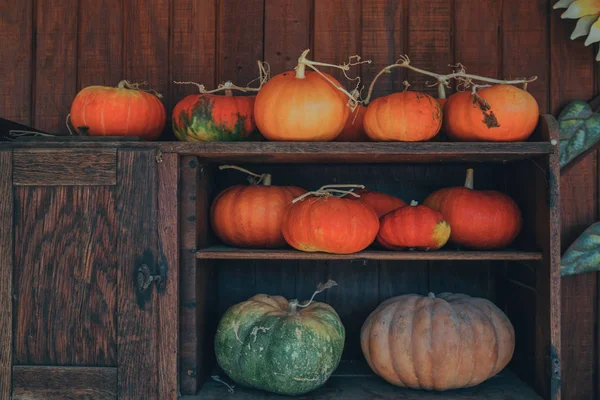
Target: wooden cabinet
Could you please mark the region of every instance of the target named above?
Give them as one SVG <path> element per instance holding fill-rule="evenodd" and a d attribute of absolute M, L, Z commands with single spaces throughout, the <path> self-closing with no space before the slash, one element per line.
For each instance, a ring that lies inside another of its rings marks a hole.
<path fill-rule="evenodd" d="M 242 143 L 27 142 L 0 145 L 0 370 L 0 399 L 33 399 L 174 399 L 183 394 L 188 399 L 262 398 L 262 393 L 237 387 L 232 395 L 226 386 L 211 379 L 214 374 L 230 382 L 215 364 L 213 342 L 217 322 L 228 307 L 259 292 L 301 299 L 309 297 L 317 283 L 332 278 L 340 285 L 316 299 L 330 303 L 342 318 L 347 334 L 342 364 L 326 386 L 302 398 L 387 399 L 403 398 L 428 399 L 560 399 L 560 259 L 557 127 L 553 117 L 542 116 L 536 134 L 526 143 Z M 218 169 L 222 163 L 233 163 L 261 173 L 271 171 L 274 184 L 297 185 L 311 190 L 328 183 L 363 183 L 367 187 L 419 201 L 439 187 L 459 185 L 467 168 L 474 167 L 476 188 L 501 190 L 515 199 L 524 214 L 524 229 L 511 249 L 500 251 L 470 251 L 450 246 L 435 252 L 391 252 L 373 248 L 354 255 L 310 254 L 287 249 L 271 251 L 227 248 L 216 239 L 209 222 L 210 205 L 217 192 L 233 184 L 244 183 L 244 176 Z M 476 388 L 437 394 L 399 389 L 375 377 L 365 365 L 358 340 L 363 320 L 384 299 L 404 293 L 453 291 L 489 298 L 509 316 L 516 330 L 516 350 L 508 369 Z"/>

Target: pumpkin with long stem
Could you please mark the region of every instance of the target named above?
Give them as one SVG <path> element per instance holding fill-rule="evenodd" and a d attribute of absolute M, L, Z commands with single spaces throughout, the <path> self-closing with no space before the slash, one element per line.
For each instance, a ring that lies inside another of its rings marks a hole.
<path fill-rule="evenodd" d="M 360 196 L 347 189 L 358 188 L 365 188 L 361 185 L 345 185 L 326 185 L 315 191 L 309 192 L 293 200 L 292 206 L 288 208 L 282 223 L 282 233 L 287 243 L 298 250 L 306 252 L 322 252 L 338 254 L 348 254 L 358 252 L 363 250 L 373 243 L 379 229 L 379 219 L 371 208 L 359 201 L 351 200 L 343 196 Z"/>
<path fill-rule="evenodd" d="M 236 185 L 223 190 L 213 201 L 210 211 L 211 224 L 214 232 L 221 241 L 231 246 L 247 248 L 277 248 L 284 247 L 286 243 L 281 232 L 281 227 L 284 214 L 295 198 L 306 192 L 306 190 L 292 186 L 275 186 L 271 184 L 271 174 L 260 175 L 236 166 L 224 165 L 219 169 L 235 169 L 246 173 L 253 178 L 250 185 Z"/>
<path fill-rule="evenodd" d="M 137 137 L 147 140 L 155 140 L 162 134 L 166 121 L 166 111 L 161 99 L 162 95 L 152 90 L 145 90 L 140 87 L 146 83 L 133 83 L 123 80 L 116 87 L 98 86 L 90 86 L 83 89 L 78 93 L 72 103 L 69 116 L 71 125 L 82 135 L 97 136 L 126 136 Z"/>

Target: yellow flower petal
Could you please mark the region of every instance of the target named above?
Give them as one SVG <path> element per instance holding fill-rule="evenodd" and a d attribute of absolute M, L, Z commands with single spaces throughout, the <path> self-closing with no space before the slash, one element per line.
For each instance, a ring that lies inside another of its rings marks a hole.
<path fill-rule="evenodd" d="M 600 61 L 600 48 L 596 56 L 596 61 Z"/>
<path fill-rule="evenodd" d="M 600 17 L 592 26 L 588 35 L 585 42 L 585 46 L 588 46 L 593 43 L 600 41 Z"/>
<path fill-rule="evenodd" d="M 592 26 L 599 17 L 595 16 L 586 16 L 579 19 L 573 32 L 570 38 L 572 40 L 584 36 L 588 35 Z"/>
<path fill-rule="evenodd" d="M 568 8 L 569 5 L 575 1 L 576 0 L 559 0 L 553 7 L 553 9 L 566 8 Z"/>
<path fill-rule="evenodd" d="M 584 16 L 591 15 L 596 15 L 600 14 L 600 0 L 575 0 L 561 16 L 561 18 L 566 19 L 576 19 Z"/>

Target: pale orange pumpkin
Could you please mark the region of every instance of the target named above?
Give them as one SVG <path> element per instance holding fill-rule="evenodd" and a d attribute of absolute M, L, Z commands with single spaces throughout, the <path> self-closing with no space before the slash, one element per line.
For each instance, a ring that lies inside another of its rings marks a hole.
<path fill-rule="evenodd" d="M 498 141 L 502 142 L 519 141 L 524 141 L 532 134 L 536 127 L 539 119 L 539 107 L 535 99 L 529 92 L 511 85 L 504 85 L 500 84 L 479 90 L 475 96 L 470 92 L 458 92 L 450 96 L 444 106 L 444 130 L 451 139 L 459 141 Z"/>
<path fill-rule="evenodd" d="M 121 81 L 117 87 L 95 86 L 90 86 L 83 89 L 77 94 L 72 104 L 70 112 L 70 121 L 72 125 L 79 133 L 94 136 L 128 136 L 137 137 L 147 140 L 155 140 L 162 134 L 166 121 L 166 110 L 160 99 L 154 94 L 137 89 L 137 85 L 132 85 L 125 81 Z"/>
<path fill-rule="evenodd" d="M 391 384 L 402 387 L 440 391 L 477 385 L 501 371 L 512 359 L 515 343 L 515 334 L 513 326 L 505 314 L 490 301 L 480 298 L 473 298 L 463 294 L 442 293 L 436 296 L 430 292 L 429 296 L 409 294 L 391 298 L 383 302 L 367 318 L 361 330 L 361 346 L 363 354 L 372 370 Z"/>
<path fill-rule="evenodd" d="M 381 97 L 374 100 L 368 105 L 364 119 L 364 128 L 370 139 L 374 141 L 404 141 L 408 142 L 421 141 L 426 141 L 436 136 L 440 129 L 442 122 L 442 107 L 438 101 L 427 94 L 410 91 L 405 91 Z"/>

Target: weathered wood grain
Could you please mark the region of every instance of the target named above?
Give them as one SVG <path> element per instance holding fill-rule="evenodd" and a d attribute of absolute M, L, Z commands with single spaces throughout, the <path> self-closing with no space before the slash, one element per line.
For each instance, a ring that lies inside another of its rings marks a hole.
<path fill-rule="evenodd" d="M 155 151 L 151 150 L 121 150 L 118 155 L 117 220 L 120 234 L 117 248 L 118 264 L 117 284 L 119 296 L 117 308 L 118 324 L 118 387 L 119 399 L 133 400 L 158 398 L 158 323 L 158 308 L 155 284 L 151 285 L 146 292 L 141 293 L 136 287 L 135 280 L 138 268 L 143 264 L 147 265 L 151 272 L 157 274 L 157 208 L 156 203 L 157 183 Z"/>
<path fill-rule="evenodd" d="M 0 35 L 3 39 L 0 48 L 1 53 L 0 62 L 0 75 L 2 79 L 2 90 L 0 90 L 0 117 L 31 126 L 32 107 L 31 94 L 33 62 L 32 51 L 33 43 L 33 1 L 29 0 L 18 3 L 7 1 L 0 2 Z"/>
<path fill-rule="evenodd" d="M 311 15 L 312 0 L 265 0 L 264 39 L 264 57 L 271 67 L 272 76 L 287 71 L 291 71 L 296 67 L 298 58 L 305 49 L 309 49 L 311 45 L 310 41 L 312 24 Z"/>
<path fill-rule="evenodd" d="M 0 321 L 3 321 L 0 325 L 0 399 L 10 399 L 11 387 L 11 375 L 13 352 L 13 333 L 12 329 L 13 323 L 12 285 L 13 279 L 13 198 L 12 175 L 12 153 L 8 151 L 0 151 Z"/>
<path fill-rule="evenodd" d="M 15 264 L 14 279 L 15 306 L 14 311 L 14 364 L 93 366 L 116 366 L 117 350 L 116 340 L 117 264 L 116 247 L 118 232 L 114 189 L 103 186 L 94 187 L 88 186 L 32 187 L 15 187 L 15 236 L 14 259 Z"/>
<path fill-rule="evenodd" d="M 41 149 L 15 149 L 14 154 L 14 174 L 13 179 L 15 185 L 32 186 L 89 185 L 116 185 L 116 165 L 117 153 L 116 149 L 98 149 L 94 150 L 84 149 L 65 149 L 61 150 Z"/>
<path fill-rule="evenodd" d="M 165 269 L 167 281 L 159 287 L 158 296 L 158 399 L 177 399 L 179 393 L 178 389 L 179 379 L 178 369 L 179 363 L 179 251 L 178 209 L 179 193 L 179 159 L 176 153 L 167 153 L 160 156 L 158 167 L 158 218 L 156 222 L 158 229 L 158 251 L 159 269 Z"/>
<path fill-rule="evenodd" d="M 78 0 L 66 0 L 59 3 L 51 0 L 36 0 L 35 21 L 35 56 L 34 85 L 32 89 L 34 113 L 33 123 L 34 127 L 54 134 L 69 134 L 65 123 L 72 101 L 77 93 L 77 58 Z"/>
<path fill-rule="evenodd" d="M 78 23 L 79 28 L 77 76 L 77 89 L 80 90 L 88 86 L 97 85 L 116 86 L 120 80 L 125 79 L 123 69 L 123 40 L 124 22 L 123 15 L 124 9 L 122 0 L 81 0 L 79 3 L 80 11 Z"/>
<path fill-rule="evenodd" d="M 26 366 L 15 366 L 13 370 L 13 400 L 77 400 L 81 399 L 92 400 L 117 400 L 117 368 L 66 367 Z"/>

